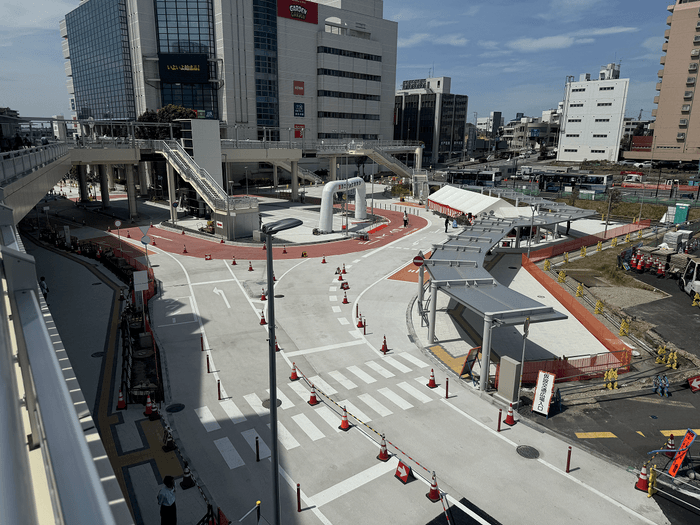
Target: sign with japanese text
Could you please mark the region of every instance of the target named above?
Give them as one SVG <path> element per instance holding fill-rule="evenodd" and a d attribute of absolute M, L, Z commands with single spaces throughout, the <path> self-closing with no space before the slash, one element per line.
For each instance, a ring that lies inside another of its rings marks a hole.
<path fill-rule="evenodd" d="M 294 95 L 298 95 L 303 96 L 304 94 L 304 88 L 305 86 L 303 81 L 293 81 L 293 91 Z"/>
<path fill-rule="evenodd" d="M 297 138 L 303 138 L 304 136 L 305 130 L 305 126 L 300 124 L 295 124 L 294 127 L 294 137 Z"/>
<path fill-rule="evenodd" d="M 675 477 L 678 471 L 681 466 L 690 446 L 694 441 L 696 437 L 696 433 L 689 429 L 686 434 L 678 449 L 670 466 L 668 472 L 670 476 Z"/>
<path fill-rule="evenodd" d="M 284 18 L 301 21 L 314 24 L 318 24 L 318 4 L 307 0 L 277 0 L 277 15 Z"/>
<path fill-rule="evenodd" d="M 553 391 L 553 388 L 556 376 L 553 374 L 540 370 L 539 372 L 537 384 L 533 398 L 532 411 L 540 413 L 546 416 L 548 413 Z"/>
<path fill-rule="evenodd" d="M 160 82 L 189 84 L 206 83 L 209 81 L 207 54 L 162 53 L 158 55 Z"/>
<path fill-rule="evenodd" d="M 294 117 L 305 117 L 305 104 L 303 103 L 294 103 Z"/>

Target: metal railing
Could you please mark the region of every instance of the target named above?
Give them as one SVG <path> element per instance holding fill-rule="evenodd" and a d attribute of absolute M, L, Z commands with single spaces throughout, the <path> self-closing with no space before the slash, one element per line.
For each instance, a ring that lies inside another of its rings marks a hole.
<path fill-rule="evenodd" d="M 0 157 L 0 184 L 8 183 L 15 179 L 32 172 L 68 154 L 69 150 L 68 146 L 64 143 L 59 143 L 42 146 L 34 147 L 2 153 Z"/>

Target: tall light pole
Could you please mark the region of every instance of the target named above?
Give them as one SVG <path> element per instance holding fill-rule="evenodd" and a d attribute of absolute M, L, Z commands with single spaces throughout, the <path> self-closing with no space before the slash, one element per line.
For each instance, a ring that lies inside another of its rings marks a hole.
<path fill-rule="evenodd" d="M 532 213 L 531 220 L 530 230 L 529 232 L 528 245 L 527 256 L 529 260 L 530 255 L 532 239 L 533 230 L 534 226 L 534 218 L 535 206 L 531 205 L 530 205 Z"/>
<path fill-rule="evenodd" d="M 249 194 L 248 191 L 248 169 L 246 165 L 245 170 L 246 190 L 246 196 L 247 198 Z"/>
<path fill-rule="evenodd" d="M 274 292 L 274 280 L 272 246 L 272 236 L 276 233 L 302 225 L 301 219 L 287 218 L 262 226 L 262 231 L 266 237 L 266 245 L 268 300 L 268 335 L 269 365 L 270 413 L 272 480 L 274 511 L 273 525 L 281 525 L 279 474 L 279 463 L 277 413 L 276 358 L 275 329 Z"/>

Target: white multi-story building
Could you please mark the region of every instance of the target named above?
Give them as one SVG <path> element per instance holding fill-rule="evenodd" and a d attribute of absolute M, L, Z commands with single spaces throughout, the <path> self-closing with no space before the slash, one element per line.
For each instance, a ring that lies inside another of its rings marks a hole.
<path fill-rule="evenodd" d="M 617 64 L 609 64 L 601 68 L 598 78 L 592 80 L 590 74 L 582 74 L 578 82 L 573 82 L 571 76 L 567 82 L 560 131 L 557 160 L 579 162 L 585 160 L 598 160 L 617 161 L 624 125 L 624 117 L 629 79 L 619 79 L 620 70 Z"/>
<path fill-rule="evenodd" d="M 496 134 L 499 128 L 503 128 L 505 124 L 505 120 L 501 112 L 490 112 L 489 117 L 478 117 L 476 123 L 476 127 L 478 131 L 490 134 Z"/>

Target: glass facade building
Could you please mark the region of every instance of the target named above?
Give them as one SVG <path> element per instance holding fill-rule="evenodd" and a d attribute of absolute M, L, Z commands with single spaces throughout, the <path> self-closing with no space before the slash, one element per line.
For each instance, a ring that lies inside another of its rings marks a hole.
<path fill-rule="evenodd" d="M 256 109 L 257 125 L 261 127 L 272 127 L 277 128 L 279 124 L 278 67 L 277 40 L 277 0 L 253 0 L 254 36 Z M 263 133 L 261 129 L 259 139 L 263 138 Z M 280 137 L 271 137 L 267 136 L 278 141 Z"/>
<path fill-rule="evenodd" d="M 72 79 L 75 96 L 75 108 L 78 118 L 132 120 L 136 118 L 131 60 L 130 56 L 126 9 L 126 0 L 94 0 L 82 4 L 66 15 L 65 20 L 69 38 Z"/>

